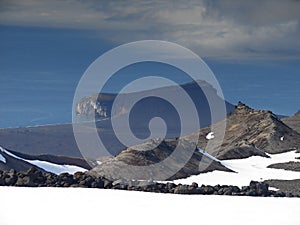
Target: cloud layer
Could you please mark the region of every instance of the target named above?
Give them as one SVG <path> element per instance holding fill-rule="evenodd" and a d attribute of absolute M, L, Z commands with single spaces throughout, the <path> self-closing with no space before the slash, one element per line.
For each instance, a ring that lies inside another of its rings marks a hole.
<path fill-rule="evenodd" d="M 300 58 L 300 46 L 298 42 L 300 35 L 299 21 L 300 17 L 300 0 L 255 0 L 251 1 L 217 0 L 174 1 L 122 1 L 72 0 L 50 0 L 46 1 L 34 0 L 1 0 L 0 5 L 0 24 L 5 25 L 33 26 L 95 30 L 98 36 L 106 39 L 117 44 L 144 39 L 156 39 L 172 41 L 190 48 L 203 57 L 230 58 Z"/>

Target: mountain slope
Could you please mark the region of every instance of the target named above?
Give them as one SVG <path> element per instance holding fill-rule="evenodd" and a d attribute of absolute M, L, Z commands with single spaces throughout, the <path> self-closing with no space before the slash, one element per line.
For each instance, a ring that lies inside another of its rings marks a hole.
<path fill-rule="evenodd" d="M 219 124 L 217 123 L 212 131 L 210 127 L 207 127 L 191 134 L 192 135 L 199 135 L 198 147 L 205 149 L 208 142 L 207 135 L 213 132 L 214 138 L 210 139 L 210 144 L 214 147 L 210 148 L 213 150 L 206 150 L 211 154 L 219 159 L 228 159 L 245 158 L 256 155 L 268 157 L 265 153 L 281 153 L 300 148 L 300 134 L 299 134 L 286 125 L 274 115 L 271 111 L 263 110 L 254 110 L 243 104 L 239 103 L 235 110 L 226 117 L 226 130 L 224 140 L 220 140 L 219 136 L 221 136 L 220 131 L 218 128 Z M 217 147 L 221 150 L 216 151 Z"/>
<path fill-rule="evenodd" d="M 92 169 L 90 172 L 94 173 L 98 176 L 104 176 L 114 180 L 121 179 L 150 180 L 155 179 L 158 177 L 162 177 L 172 172 L 174 168 L 178 169 L 177 173 L 170 176 L 168 180 L 172 180 L 182 178 L 201 173 L 217 170 L 232 172 L 234 172 L 227 168 L 220 162 L 207 154 L 205 154 L 194 145 L 188 141 L 183 141 L 179 144 L 177 140 L 163 140 L 157 139 L 155 140 L 151 140 L 143 144 L 131 147 L 124 150 L 114 158 L 111 158 L 105 161 L 100 165 Z M 162 166 L 159 171 L 142 169 L 137 171 L 132 170 L 126 165 L 137 166 L 150 166 L 163 161 L 163 160 L 169 157 L 170 161 L 168 165 Z M 186 164 L 182 164 L 182 160 L 189 150 L 193 150 L 192 156 Z M 178 144 L 179 146 L 179 154 L 176 158 L 170 156 Z"/>
<path fill-rule="evenodd" d="M 85 169 L 81 167 L 74 165 L 69 165 L 73 162 L 78 162 L 74 159 L 69 158 L 69 162 L 64 163 L 58 164 L 52 162 L 55 161 L 59 161 L 59 157 L 55 156 L 47 155 L 47 157 L 51 162 L 40 159 L 45 158 L 45 156 L 38 156 L 36 157 L 24 154 L 18 153 L 14 151 L 9 151 L 1 147 L 0 148 L 0 170 L 4 171 L 8 171 L 12 169 L 19 172 L 22 171 L 26 171 L 32 167 L 36 168 L 37 170 L 50 172 L 52 173 L 59 174 L 64 172 L 73 173 L 79 171 L 85 171 Z M 63 158 L 62 160 L 67 160 Z"/>
<path fill-rule="evenodd" d="M 290 127 L 299 133 L 300 133 L 300 109 L 294 116 L 288 117 L 283 118 L 282 121 Z"/>
<path fill-rule="evenodd" d="M 16 157 L 15 157 L 9 153 L 9 152 L 4 149 L 0 147 L 0 170 L 4 171 L 8 171 L 12 169 L 13 169 L 16 171 L 25 171 L 32 167 L 34 167 L 39 170 L 44 171 L 44 170 L 38 167 L 34 166 L 34 165 Z"/>

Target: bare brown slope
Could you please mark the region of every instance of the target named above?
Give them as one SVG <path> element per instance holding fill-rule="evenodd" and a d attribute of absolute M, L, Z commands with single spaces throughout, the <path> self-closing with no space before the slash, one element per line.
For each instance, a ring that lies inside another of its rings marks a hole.
<path fill-rule="evenodd" d="M 227 116 L 226 123 L 226 130 L 224 140 L 221 140 L 217 137 L 221 136 L 220 131 L 218 128 L 219 124 L 217 124 L 212 131 L 210 127 L 204 128 L 199 131 L 193 133 L 190 135 L 199 135 L 199 139 L 198 146 L 203 149 L 206 148 L 208 141 L 205 136 L 210 132 L 214 132 L 215 138 L 210 140 L 213 147 L 210 153 L 219 159 L 231 159 L 246 158 L 254 155 L 267 156 L 265 153 L 280 153 L 296 149 L 300 149 L 300 134 L 293 130 L 282 122 L 279 118 L 270 111 L 264 110 L 254 110 L 243 104 L 239 103 L 235 110 Z M 219 152 L 215 150 L 219 148 Z"/>
<path fill-rule="evenodd" d="M 146 166 L 153 165 L 162 161 L 168 157 L 171 159 L 170 163 L 162 168 L 158 173 L 167 173 L 174 170 L 172 168 L 179 168 L 178 172 L 168 178 L 171 180 L 187 177 L 201 173 L 217 170 L 232 172 L 234 172 L 227 168 L 219 162 L 212 159 L 204 155 L 197 150 L 196 146 L 188 141 L 184 141 L 180 143 L 180 149 L 178 157 L 169 157 L 178 143 L 177 140 L 163 140 L 157 147 L 157 143 L 162 140 L 151 140 L 140 145 L 128 148 L 124 150 L 114 158 L 111 158 L 105 161 L 100 165 L 92 169 L 90 173 L 95 173 L 98 175 L 107 177 L 113 180 L 122 179 L 131 179 L 133 178 L 139 180 L 150 180 L 157 177 L 164 176 L 160 174 L 154 174 L 156 170 L 139 170 L 136 174 L 125 165 L 142 166 Z M 189 161 L 184 166 L 180 163 L 185 154 L 190 150 L 194 151 Z M 146 149 L 152 149 L 150 150 L 144 150 Z"/>

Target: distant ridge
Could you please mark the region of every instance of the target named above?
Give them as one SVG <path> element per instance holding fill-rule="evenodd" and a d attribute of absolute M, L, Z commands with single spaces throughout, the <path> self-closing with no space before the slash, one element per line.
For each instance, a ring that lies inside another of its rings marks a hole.
<path fill-rule="evenodd" d="M 5 129 L 0 129 L 0 145 L 8 149 L 13 149 L 25 154 L 36 155 L 47 154 L 79 158 L 83 158 L 77 146 L 73 133 L 72 124 L 59 124 L 57 125 L 52 125 L 32 127 L 13 128 Z M 148 120 L 145 125 L 145 120 L 158 114 L 164 118 L 168 124 L 168 133 L 166 138 L 171 138 L 178 137 L 178 125 L 174 122 L 178 116 L 174 110 L 168 105 L 163 102 L 151 99 L 140 102 L 133 115 L 135 122 L 132 126 L 136 128 L 136 133 L 142 136 L 146 136 L 148 131 L 144 129 L 148 127 Z M 210 113 L 206 98 L 199 88 L 198 84 L 202 87 L 207 89 L 207 92 L 211 93 L 212 97 L 216 101 L 223 101 L 217 94 L 215 89 L 205 82 L 199 80 L 198 83 L 193 82 L 185 84 L 181 86 L 192 98 L 198 110 L 201 121 L 201 128 L 211 124 Z M 114 94 L 100 94 L 98 99 L 98 95 L 84 97 L 78 104 L 80 111 L 77 112 L 81 115 L 88 115 L 91 110 L 98 110 L 100 118 L 107 118 L 110 114 L 109 107 L 111 107 L 112 102 L 116 95 Z M 126 147 L 119 142 L 116 138 L 112 137 L 112 132 L 111 125 L 109 120 L 103 120 L 96 123 L 99 135 L 106 143 L 110 151 L 114 156 Z M 176 96 L 176 92 L 179 87 L 173 86 L 151 90 L 147 90 L 146 93 L 167 92 Z M 234 109 L 234 105 L 226 102 L 227 111 L 230 112 Z M 131 94 L 135 95 L 143 93 L 138 92 Z M 82 131 L 88 133 L 89 129 Z M 160 103 L 160 107 L 152 107 L 158 105 Z M 96 100 L 101 101 L 96 103 Z M 219 120 L 224 119 L 220 117 Z M 149 107 L 152 103 L 153 105 Z M 100 106 L 102 107 L 100 111 Z"/>
<path fill-rule="evenodd" d="M 300 110 L 296 112 L 294 116 L 288 117 L 283 118 L 282 121 L 290 127 L 299 133 L 300 133 Z"/>

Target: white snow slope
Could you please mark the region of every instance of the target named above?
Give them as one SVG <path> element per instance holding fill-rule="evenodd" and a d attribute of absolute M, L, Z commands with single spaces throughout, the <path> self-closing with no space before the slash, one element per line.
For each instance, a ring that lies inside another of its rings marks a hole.
<path fill-rule="evenodd" d="M 267 154 L 272 158 L 267 158 L 258 156 L 254 156 L 249 158 L 244 159 L 226 160 L 221 161 L 222 164 L 238 173 L 232 173 L 220 171 L 215 171 L 198 175 L 192 176 L 184 179 L 176 180 L 175 183 L 190 184 L 193 182 L 197 182 L 199 184 L 214 185 L 221 184 L 243 186 L 248 185 L 251 180 L 257 181 L 261 181 L 269 179 L 286 179 L 284 180 L 300 179 L 300 172 L 288 171 L 281 169 L 266 168 L 267 166 L 275 163 L 289 162 L 290 161 L 300 162 L 300 160 L 294 158 L 300 156 L 300 154 L 295 151 L 285 153 L 277 154 Z"/>
<path fill-rule="evenodd" d="M 300 221 L 299 212 L 300 199 L 294 198 L 235 197 L 225 196 L 183 195 L 149 193 L 143 192 L 100 189 L 64 188 L 32 188 L 0 187 L 0 197 L 1 201 L 0 208 L 0 225 L 45 225 L 68 224 L 76 225 L 83 224 L 114 224 L 118 225 L 123 224 L 135 225 L 160 224 L 194 224 L 251 225 L 255 224 L 278 225 L 299 225 Z"/>
<path fill-rule="evenodd" d="M 8 151 L 0 146 L 0 151 L 4 152 L 14 158 L 25 161 L 29 163 L 45 170 L 46 171 L 51 172 L 55 174 L 65 173 L 66 172 L 72 174 L 73 174 L 78 171 L 82 171 L 83 172 L 87 170 L 85 169 L 77 166 L 71 165 L 60 165 L 52 163 L 46 161 L 34 160 L 27 160 L 17 156 Z M 0 159 L 1 161 L 1 157 Z"/>

